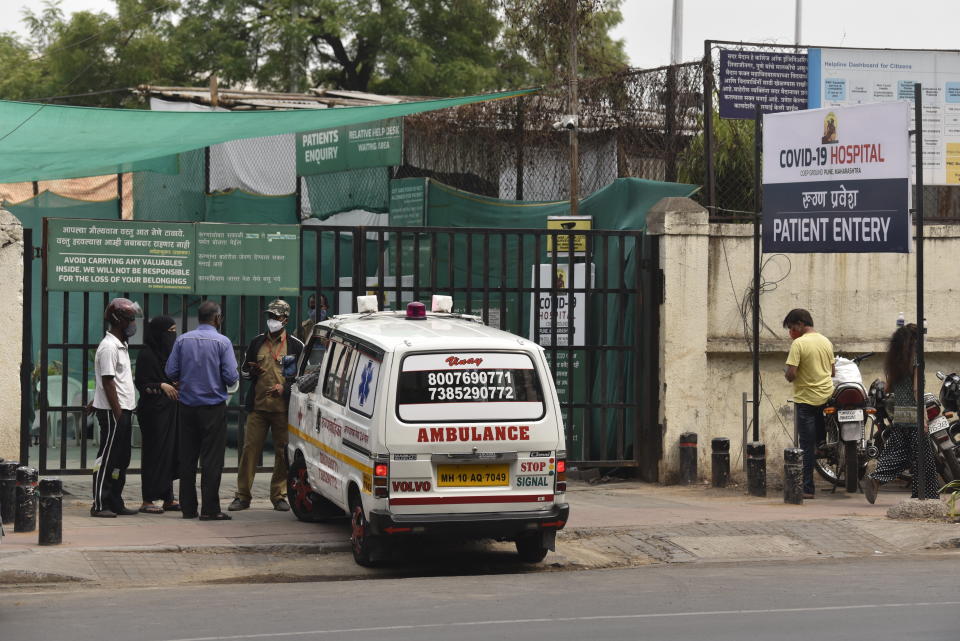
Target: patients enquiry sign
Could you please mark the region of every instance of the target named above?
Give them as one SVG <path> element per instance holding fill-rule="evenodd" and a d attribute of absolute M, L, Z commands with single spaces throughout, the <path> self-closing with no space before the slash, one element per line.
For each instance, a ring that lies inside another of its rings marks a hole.
<path fill-rule="evenodd" d="M 763 252 L 820 253 L 909 252 L 911 236 L 909 209 L 909 175 L 908 102 L 891 102 L 763 115 Z"/>

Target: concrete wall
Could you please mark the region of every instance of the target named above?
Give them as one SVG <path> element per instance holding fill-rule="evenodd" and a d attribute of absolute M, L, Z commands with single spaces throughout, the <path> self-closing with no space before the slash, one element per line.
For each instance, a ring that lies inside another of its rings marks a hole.
<path fill-rule="evenodd" d="M 699 438 L 699 472 L 702 479 L 710 479 L 710 440 L 718 435 L 730 438 L 732 473 L 742 475 L 742 393 L 752 391 L 750 288 L 752 284 L 752 225 L 707 224 L 707 212 L 687 199 L 670 199 L 660 202 L 651 213 L 650 232 L 661 236 L 661 264 L 665 279 L 665 301 L 661 310 L 664 454 L 659 475 L 664 482 L 675 482 L 678 466 L 678 438 L 683 431 L 697 431 Z M 767 446 L 769 476 L 774 484 L 782 471 L 782 450 L 793 442 L 792 386 L 781 376 L 790 341 L 782 325 L 783 316 L 795 306 L 810 310 L 817 328 L 832 341 L 837 352 L 850 355 L 876 350 L 877 354 L 860 367 L 866 386 L 882 373 L 882 356 L 900 310 L 911 323 L 915 318 L 915 254 L 766 254 L 762 256 L 761 318 L 764 324 L 761 336 L 761 439 Z M 925 231 L 925 305 L 929 328 L 926 343 L 926 391 L 939 392 L 936 371 L 960 370 L 960 301 L 953 257 L 960 255 L 960 226 L 926 226 Z"/>
<path fill-rule="evenodd" d="M 19 458 L 20 424 L 20 374 L 22 343 L 23 271 L 23 254 L 22 225 L 12 214 L 0 208 L 0 287 L 0 325 L 3 329 L 3 339 L 0 344 L 0 388 L 0 458 L 15 460 Z"/>

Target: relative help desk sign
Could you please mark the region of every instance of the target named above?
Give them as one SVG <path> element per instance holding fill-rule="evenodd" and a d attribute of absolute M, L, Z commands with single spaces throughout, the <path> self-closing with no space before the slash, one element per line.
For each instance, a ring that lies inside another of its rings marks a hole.
<path fill-rule="evenodd" d="M 763 115 L 763 251 L 795 253 L 910 252 L 911 228 L 909 212 L 909 173 L 908 102 L 893 102 Z"/>

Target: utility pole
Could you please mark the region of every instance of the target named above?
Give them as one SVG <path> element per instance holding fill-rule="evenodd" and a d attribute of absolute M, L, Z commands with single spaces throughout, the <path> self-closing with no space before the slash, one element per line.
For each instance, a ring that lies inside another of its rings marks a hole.
<path fill-rule="evenodd" d="M 295 93 L 299 92 L 299 83 L 298 79 L 299 73 L 299 61 L 300 49 L 299 45 L 296 41 L 298 31 L 297 26 L 299 15 L 299 8 L 297 0 L 293 0 L 291 4 L 291 13 L 293 32 L 290 37 L 290 75 L 288 89 L 289 93 Z"/>
<path fill-rule="evenodd" d="M 671 56 L 666 78 L 665 119 L 665 159 L 664 180 L 673 182 L 677 180 L 676 151 L 676 133 L 677 128 L 676 121 L 678 94 L 678 84 L 677 80 L 678 66 L 682 61 L 682 32 L 683 0 L 673 0 L 673 9 L 671 43 Z"/>
<path fill-rule="evenodd" d="M 800 45 L 801 41 L 802 23 L 802 0 L 795 0 L 795 45 Z"/>
<path fill-rule="evenodd" d="M 683 19 L 683 0 L 673 0 L 672 28 L 671 37 L 671 52 L 670 57 L 671 65 L 676 65 L 682 63 L 682 41 Z"/>
<path fill-rule="evenodd" d="M 578 215 L 579 181 L 578 148 L 578 55 L 577 44 L 579 27 L 578 20 L 578 0 L 568 0 L 570 14 L 569 95 L 568 113 L 574 117 L 574 126 L 569 130 L 570 152 L 570 215 Z"/>

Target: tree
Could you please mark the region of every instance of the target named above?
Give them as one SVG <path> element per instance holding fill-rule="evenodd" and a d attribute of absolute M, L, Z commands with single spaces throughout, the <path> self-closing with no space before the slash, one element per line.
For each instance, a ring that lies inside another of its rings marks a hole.
<path fill-rule="evenodd" d="M 248 0 L 116 0 L 117 15 L 84 11 L 65 17 L 56 0 L 46 0 L 39 11 L 27 11 L 23 17 L 31 33 L 25 42 L 10 34 L 0 35 L 0 62 L 7 71 L 0 83 L 0 97 L 21 99 L 83 94 L 70 100 L 74 104 L 113 106 L 132 103 L 131 97 L 106 91 L 144 84 L 204 85 L 214 73 L 224 85 L 284 91 L 303 91 L 312 86 L 398 94 L 444 96 L 555 82 L 566 75 L 564 63 L 569 36 L 559 15 L 569 0 Z M 625 62 L 622 43 L 609 38 L 608 29 L 620 22 L 619 0 L 579 0 L 583 23 L 579 36 L 583 74 L 600 74 Z"/>
<path fill-rule="evenodd" d="M 277 0 L 184 0 L 179 32 L 187 50 L 196 50 L 198 57 L 191 59 L 191 69 L 215 71 L 229 83 L 250 82 L 261 88 L 278 90 L 305 89 L 307 85 L 411 95 L 457 95 L 509 87 L 549 83 L 565 76 L 568 41 L 566 0 Z M 581 75 L 601 75 L 626 64 L 623 42 L 612 40 L 608 31 L 622 20 L 619 0 L 579 0 L 582 24 L 578 40 L 581 51 Z"/>
<path fill-rule="evenodd" d="M 528 0 L 500 0 L 505 18 L 504 45 L 507 50 L 516 52 L 511 67 L 513 81 L 518 84 L 552 84 L 569 76 L 568 56 L 570 39 L 570 0 L 541 0 L 533 3 Z M 610 30 L 622 22 L 620 7 L 622 0 L 576 0 L 577 18 L 578 76 L 593 77 L 608 75 L 628 65 L 623 41 L 611 39 Z"/>
<path fill-rule="evenodd" d="M 173 26 L 170 17 L 179 5 L 173 0 L 117 0 L 118 16 L 82 11 L 65 18 L 57 3 L 47 0 L 39 13 L 28 10 L 23 15 L 31 36 L 26 44 L 9 35 L 0 47 L 0 60 L 5 68 L 17 70 L 8 81 L 0 84 L 2 98 L 35 99 L 66 95 L 76 96 L 70 103 L 94 106 L 116 106 L 133 102 L 125 90 L 142 83 L 182 82 L 188 78 L 181 57 L 168 40 Z M 9 66 L 19 57 L 22 65 Z M 23 51 L 28 51 L 28 57 L 23 60 Z M 24 83 L 29 81 L 29 89 L 25 90 Z"/>
<path fill-rule="evenodd" d="M 711 212 L 718 215 L 729 214 L 736 218 L 737 212 L 752 212 L 755 206 L 753 177 L 754 171 L 754 157 L 755 123 L 751 120 L 737 120 L 720 118 L 715 110 L 713 115 L 714 147 L 714 169 L 717 187 L 717 212 Z M 706 185 L 706 154 L 704 133 L 702 131 L 689 142 L 678 161 L 678 181 L 690 184 Z"/>

